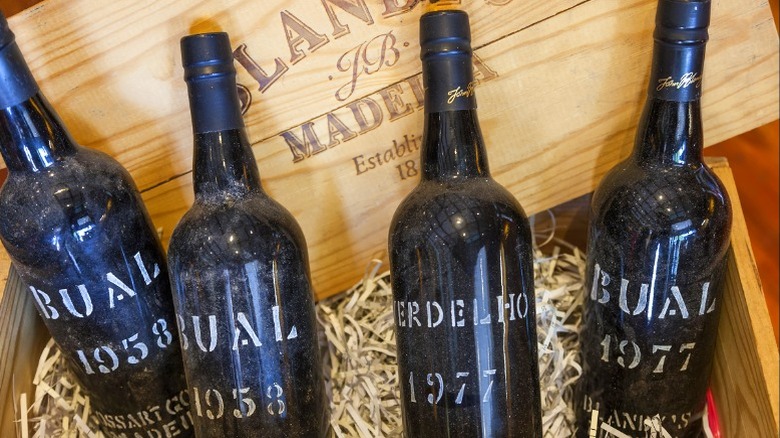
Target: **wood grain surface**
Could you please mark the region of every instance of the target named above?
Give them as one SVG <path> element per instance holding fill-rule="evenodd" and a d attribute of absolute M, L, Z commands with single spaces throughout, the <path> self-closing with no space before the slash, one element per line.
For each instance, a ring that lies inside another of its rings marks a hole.
<path fill-rule="evenodd" d="M 185 88 L 182 80 L 177 39 L 190 31 L 229 30 L 235 47 L 245 45 L 243 62 L 238 62 L 240 82 L 247 86 L 252 100 L 245 118 L 266 189 L 297 217 L 308 239 L 315 287 L 320 297 L 344 290 L 361 276 L 367 259 L 385 258 L 386 232 L 395 207 L 414 185 L 417 177 L 406 171 L 418 161 L 412 136 L 419 142 L 423 124 L 419 101 L 417 19 L 422 7 L 393 10 L 388 3 L 366 3 L 366 8 L 343 9 L 315 0 L 252 2 L 129 1 L 103 2 L 49 0 L 10 19 L 32 70 L 79 142 L 115 155 L 135 177 L 154 220 L 167 237 L 192 200 L 190 175 L 192 146 Z M 484 5 L 463 4 L 471 13 L 476 53 L 483 63 L 478 71 L 480 114 L 494 176 L 514 193 L 531 213 L 591 191 L 606 170 L 629 151 L 643 99 L 652 46 L 654 1 L 559 1 L 549 2 L 488 2 Z M 716 1 L 706 67 L 704 110 L 708 145 L 776 118 L 778 97 L 777 36 L 766 4 L 758 0 Z M 243 65 L 260 66 L 269 76 L 276 66 L 287 70 L 260 93 L 260 84 Z M 284 27 L 299 41 L 288 44 Z M 410 152 L 403 154 L 394 146 L 402 142 Z M 381 154 L 371 170 L 369 158 Z"/>
<path fill-rule="evenodd" d="M 419 142 L 423 124 L 419 101 L 417 23 L 421 7 L 393 10 L 389 2 L 366 2 L 366 9 L 333 7 L 330 19 L 325 6 L 333 3 L 310 0 L 254 2 L 247 0 L 189 2 L 118 1 L 101 3 L 98 9 L 89 0 L 61 1 L 49 0 L 10 19 L 33 73 L 80 143 L 110 153 L 129 169 L 139 185 L 156 225 L 163 228 L 165 241 L 192 200 L 190 125 L 177 41 L 189 31 L 229 30 L 235 48 L 245 44 L 238 75 L 252 99 L 245 118 L 266 189 L 299 219 L 309 245 L 315 287 L 320 297 L 344 290 L 362 276 L 367 259 L 385 259 L 386 232 L 395 207 L 417 181 L 407 170 L 418 162 L 413 137 Z M 606 171 L 629 152 L 644 96 L 652 46 L 654 0 L 498 2 L 463 3 L 471 14 L 476 53 L 483 62 L 478 67 L 480 114 L 494 176 L 517 196 L 528 212 L 533 213 L 590 192 Z M 769 10 L 762 0 L 715 1 L 707 59 L 703 101 L 707 145 L 725 139 L 778 117 L 778 40 Z M 260 93 L 260 83 L 244 66 L 272 75 L 277 66 L 283 73 Z M 287 44 L 284 27 L 300 41 Z M 401 155 L 395 145 L 400 143 L 413 151 Z M 371 170 L 370 157 L 380 156 Z"/>
<path fill-rule="evenodd" d="M 718 155 L 726 157 L 729 161 L 740 197 L 753 251 L 760 276 L 766 302 L 773 324 L 775 341 L 780 340 L 780 281 L 779 277 L 780 257 L 780 151 L 779 123 L 777 121 L 736 137 L 714 146 L 706 151 L 708 155 Z"/>
<path fill-rule="evenodd" d="M 27 292 L 16 274 L 4 270 L 3 275 L 8 277 L 3 280 L 3 291 L 6 295 L 0 294 L 0 437 L 11 437 L 18 436 L 18 425 L 17 421 L 20 417 L 20 394 L 25 391 L 31 399 L 34 393 L 33 379 L 41 352 L 50 336 L 36 311 L 32 295 Z"/>
<path fill-rule="evenodd" d="M 724 430 L 723 437 L 777 437 L 780 429 L 780 367 L 769 314 L 766 307 L 734 178 L 725 159 L 710 164 L 725 186 L 731 199 L 734 212 L 730 256 L 726 279 L 727 284 L 719 327 L 712 387 Z"/>
<path fill-rule="evenodd" d="M 0 245 L 0 299 L 2 296 L 2 291 L 3 287 L 7 281 L 11 263 L 10 259 L 6 251 Z"/>
<path fill-rule="evenodd" d="M 246 85 L 252 100 L 245 118 L 266 189 L 297 217 L 308 240 L 315 286 L 320 297 L 344 290 L 361 276 L 367 259 L 385 259 L 386 232 L 395 207 L 417 181 L 407 170 L 418 163 L 414 146 L 422 132 L 418 75 L 417 18 L 422 8 L 392 10 L 387 3 L 367 3 L 366 10 L 334 8 L 330 18 L 323 3 L 315 0 L 252 2 L 129 1 L 103 2 L 49 0 L 10 19 L 33 72 L 79 142 L 115 155 L 134 175 L 156 224 L 163 227 L 165 240 L 192 200 L 190 173 L 192 148 L 185 87 L 182 80 L 177 40 L 190 31 L 229 30 L 235 47 L 245 45 L 244 63 L 238 63 L 240 82 Z M 652 45 L 654 0 L 560 2 L 489 2 L 483 5 L 464 4 L 471 13 L 476 53 L 483 62 L 478 70 L 480 114 L 494 176 L 517 196 L 528 212 L 536 212 L 588 192 L 630 148 L 642 104 Z M 715 1 L 707 60 L 704 99 L 706 142 L 711 144 L 777 118 L 778 61 L 777 37 L 767 4 L 759 0 Z M 280 64 L 288 70 L 263 90 L 243 64 L 260 66 L 268 75 Z M 284 27 L 297 29 L 300 41 L 287 44 Z M 399 142 L 412 152 L 399 154 Z M 339 38 L 333 22 L 343 25 Z M 371 170 L 370 157 L 380 156 Z"/>

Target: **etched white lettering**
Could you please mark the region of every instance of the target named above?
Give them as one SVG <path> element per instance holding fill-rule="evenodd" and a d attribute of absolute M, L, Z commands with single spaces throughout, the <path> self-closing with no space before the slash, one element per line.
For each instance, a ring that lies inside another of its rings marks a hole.
<path fill-rule="evenodd" d="M 688 368 L 689 363 L 692 351 L 695 347 L 695 343 L 683 343 L 680 347 L 679 352 L 681 353 L 685 353 L 683 352 L 688 351 L 688 353 L 681 368 L 680 367 L 680 371 L 686 371 Z"/>
<path fill-rule="evenodd" d="M 415 403 L 416 403 L 415 393 L 414 389 L 414 385 L 413 372 L 410 372 L 409 376 L 410 392 L 410 402 Z"/>
<path fill-rule="evenodd" d="M 216 412 L 214 412 L 210 409 L 207 409 L 206 412 L 207 417 L 212 420 L 221 418 L 224 414 L 224 401 L 222 396 L 220 392 L 214 389 L 209 389 L 205 392 L 204 399 L 205 403 L 209 408 L 214 407 L 216 401 Z"/>
<path fill-rule="evenodd" d="M 117 369 L 119 365 L 119 360 L 116 354 L 110 347 L 106 346 L 102 346 L 95 349 L 93 353 L 94 360 L 99 363 L 98 370 L 104 374 L 108 374 Z M 106 366 L 106 358 L 102 357 L 104 352 L 110 362 L 109 366 Z"/>
<path fill-rule="evenodd" d="M 114 275 L 114 274 L 110 272 L 106 275 L 106 279 L 113 284 L 123 291 L 130 297 L 136 296 L 135 291 Z M 115 299 L 119 301 L 124 300 L 124 295 L 120 294 L 115 296 L 113 288 L 109 287 L 108 289 L 109 295 L 109 307 L 114 309 L 115 305 Z"/>
<path fill-rule="evenodd" d="M 456 405 L 458 405 L 462 404 L 464 394 L 466 386 L 466 382 L 464 382 L 461 386 L 455 400 Z M 468 377 L 470 373 L 468 372 L 457 372 L 456 375 L 456 379 L 460 379 L 463 378 Z"/>
<path fill-rule="evenodd" d="M 517 314 L 520 319 L 525 319 L 527 315 L 529 310 L 529 302 L 528 298 L 526 294 L 522 293 L 523 294 L 519 294 L 516 302 L 516 306 Z"/>
<path fill-rule="evenodd" d="M 271 400 L 267 406 L 267 410 L 271 415 L 275 415 L 282 416 L 286 410 L 286 405 L 283 397 L 284 393 L 283 389 L 278 383 L 274 383 L 268 386 L 266 392 L 266 397 Z M 276 409 L 273 409 L 275 405 Z"/>
<path fill-rule="evenodd" d="M 653 373 L 664 373 L 664 366 L 666 358 L 666 354 L 662 354 L 656 366 L 653 371 Z M 651 354 L 656 354 L 658 351 L 669 352 L 671 351 L 672 347 L 671 345 L 653 345 Z"/>
<path fill-rule="evenodd" d="M 253 329 L 246 316 L 243 312 L 237 312 L 236 319 L 238 323 L 235 327 L 235 331 L 234 340 L 232 348 L 234 351 L 239 349 L 239 343 L 243 346 L 248 346 L 250 339 L 255 347 L 259 347 L 262 345 L 258 336 Z M 241 339 L 241 328 L 243 328 L 245 333 L 249 336 L 249 339 Z"/>
<path fill-rule="evenodd" d="M 708 314 L 714 311 L 715 309 L 717 299 L 715 298 L 713 301 L 711 305 L 708 309 L 706 313 L 708 313 Z"/>
<path fill-rule="evenodd" d="M 482 403 L 490 403 L 490 396 L 492 388 L 494 381 L 494 377 L 496 373 L 496 369 L 487 369 L 482 371 L 483 378 L 487 378 L 489 382 L 484 395 L 483 394 Z"/>
<path fill-rule="evenodd" d="M 443 320 L 443 312 L 444 314 L 442 307 L 438 303 L 428 301 L 426 307 L 427 305 L 427 328 L 434 328 L 438 326 Z M 432 306 L 436 309 L 437 313 L 437 317 L 436 322 L 432 321 Z"/>
<path fill-rule="evenodd" d="M 451 307 L 452 327 L 461 327 L 465 326 L 464 307 L 464 300 L 452 300 L 451 303 Z"/>
<path fill-rule="evenodd" d="M 687 308 L 681 294 L 679 287 L 673 285 L 670 289 L 678 307 L 683 318 L 683 319 L 687 319 L 689 315 Z M 659 316 L 659 319 L 665 319 L 668 311 L 668 315 L 673 316 L 677 314 L 677 309 L 670 309 L 671 300 L 667 297 L 665 301 L 664 306 Z"/>
<path fill-rule="evenodd" d="M 602 304 L 609 302 L 610 296 L 609 292 L 605 289 L 601 287 L 601 297 L 599 297 L 599 276 L 601 273 L 601 286 L 605 287 L 609 285 L 611 281 L 610 276 L 606 272 L 602 271 L 600 265 L 596 264 L 594 269 L 594 273 L 591 290 L 591 299 L 596 301 Z"/>
<path fill-rule="evenodd" d="M 428 403 L 432 405 L 439 402 L 443 396 L 444 390 L 444 384 L 442 375 L 439 373 L 428 373 L 426 380 L 428 384 L 432 389 L 435 388 L 436 383 L 438 383 L 438 390 L 435 398 L 433 393 L 427 395 L 427 399 Z M 436 381 L 435 383 L 433 379 L 435 377 Z"/>
<path fill-rule="evenodd" d="M 653 318 L 666 319 L 675 315 L 686 320 L 695 317 L 703 316 L 716 310 L 717 298 L 711 294 L 709 281 L 697 284 L 681 285 L 670 284 L 666 292 L 657 290 L 658 284 L 650 283 L 644 283 L 626 278 L 620 278 L 620 288 L 611 292 L 607 286 L 616 283 L 611 276 L 596 263 L 594 267 L 591 286 L 588 294 L 591 300 L 603 304 L 609 303 L 613 293 L 617 298 L 617 305 L 623 313 L 633 316 L 645 315 L 649 320 Z M 692 290 L 701 287 L 700 301 L 696 301 L 696 293 L 683 294 L 682 290 Z M 629 291 L 633 281 L 640 286 L 638 292 Z M 652 310 L 660 308 L 660 312 Z"/>
<path fill-rule="evenodd" d="M 35 300 L 38 305 L 38 307 L 45 318 L 55 320 L 59 318 L 59 313 L 56 308 L 51 306 L 51 299 L 48 294 L 40 290 L 33 287 L 34 286 L 29 286 Z"/>
<path fill-rule="evenodd" d="M 491 324 L 491 318 L 490 309 L 484 309 L 485 316 L 479 318 L 479 310 L 478 301 L 475 297 L 473 305 L 474 313 L 474 325 L 487 325 Z M 488 306 L 483 306 L 486 307 Z"/>
<path fill-rule="evenodd" d="M 679 372 L 687 371 L 691 356 L 695 348 L 695 342 L 680 344 L 678 350 L 675 349 L 677 345 L 665 344 L 655 344 L 645 347 L 644 355 L 642 349 L 635 341 L 628 339 L 623 339 L 618 344 L 619 355 L 614 359 L 618 365 L 624 368 L 631 369 L 635 368 L 641 364 L 644 356 L 657 356 L 657 360 L 652 373 L 659 374 L 669 371 L 670 367 L 676 372 L 676 367 L 679 367 Z M 600 344 L 602 347 L 601 361 L 608 363 L 612 361 L 612 339 L 614 335 L 607 334 Z M 625 363 L 629 358 L 631 359 L 629 363 Z"/>
<path fill-rule="evenodd" d="M 180 314 L 176 314 L 178 324 L 179 328 L 181 348 L 186 351 L 189 346 L 188 339 L 186 335 L 186 323 L 184 318 Z"/>
<path fill-rule="evenodd" d="M 621 284 L 619 300 L 619 306 L 625 313 L 633 315 L 638 315 L 645 311 L 647 307 L 648 299 L 649 285 L 643 283 L 640 287 L 640 292 L 636 307 L 632 312 L 630 309 L 628 303 L 627 291 L 628 289 L 629 281 L 625 279 L 621 279 Z"/>
<path fill-rule="evenodd" d="M 641 352 L 639 346 L 635 342 L 626 340 L 622 340 L 619 344 L 619 348 L 620 352 L 624 356 L 617 356 L 617 363 L 621 366 L 630 369 L 636 368 L 640 364 L 641 358 Z M 631 344 L 633 358 L 627 367 L 624 362 L 624 358 L 626 354 L 625 347 Z"/>
<path fill-rule="evenodd" d="M 283 336 L 280 318 L 280 306 L 273 306 L 272 311 L 274 326 L 275 336 L 275 340 L 278 342 L 282 340 Z"/>
<path fill-rule="evenodd" d="M 122 340 L 122 344 L 125 350 L 135 349 L 140 352 L 140 357 L 136 357 L 131 355 L 127 358 L 128 363 L 133 364 L 137 364 L 148 356 L 148 348 L 145 343 L 140 341 L 136 342 L 139 336 L 138 333 L 136 333 L 126 339 Z M 134 342 L 134 344 L 130 345 L 130 342 Z"/>
<path fill-rule="evenodd" d="M 208 320 L 209 344 L 207 348 L 203 340 L 202 331 L 200 320 L 200 316 L 192 316 L 194 336 L 198 347 L 204 352 L 210 352 L 214 351 L 217 345 L 217 341 L 218 337 L 217 332 L 217 322 L 216 315 L 208 315 Z"/>
<path fill-rule="evenodd" d="M 239 397 L 239 395 L 244 395 L 249 393 L 250 388 L 246 387 L 245 388 L 233 389 L 233 399 L 239 401 L 239 409 L 234 409 L 233 413 L 234 417 L 239 418 L 246 418 L 251 417 L 254 413 L 256 409 L 256 404 L 251 398 L 247 397 Z"/>
<path fill-rule="evenodd" d="M 705 282 L 702 286 L 702 293 L 699 311 L 699 315 L 703 315 L 705 314 L 706 304 L 708 297 L 710 282 Z"/>
<path fill-rule="evenodd" d="M 141 273 L 145 283 L 147 285 L 151 284 L 153 278 L 156 279 L 160 273 L 160 269 L 157 263 L 154 264 L 154 269 L 151 277 L 146 267 L 143 262 L 140 252 L 138 252 L 134 255 L 134 259 Z"/>
<path fill-rule="evenodd" d="M 605 336 L 601 343 L 600 344 L 602 347 L 602 353 L 601 360 L 604 362 L 609 362 L 611 341 L 611 336 L 609 335 L 605 335 Z"/>
<path fill-rule="evenodd" d="M 92 368 L 88 362 L 88 361 L 85 354 L 84 354 L 83 350 L 77 350 L 76 352 L 78 357 L 80 361 L 84 367 L 86 374 L 90 375 L 95 374 L 94 370 Z"/>
<path fill-rule="evenodd" d="M 408 302 L 407 314 L 408 320 L 408 327 L 413 327 L 414 322 L 419 327 L 421 327 L 421 324 L 419 320 L 416 315 L 419 313 L 419 304 L 416 302 Z"/>
<path fill-rule="evenodd" d="M 166 320 L 162 319 L 158 319 L 152 326 L 152 330 L 153 334 L 157 335 L 156 344 L 161 348 L 165 348 L 171 344 L 173 340 L 173 334 L 168 330 L 168 326 Z"/>
<path fill-rule="evenodd" d="M 514 300 L 515 294 L 508 294 L 509 300 L 506 304 L 503 296 L 497 296 L 497 302 L 499 311 L 498 322 L 501 323 L 505 323 L 505 315 L 509 310 L 509 320 L 513 322 L 516 318 L 515 309 L 514 305 L 515 301 Z"/>
<path fill-rule="evenodd" d="M 449 324 L 453 327 L 466 327 L 467 321 L 475 326 L 493 324 L 493 312 L 498 310 L 497 322 L 504 323 L 526 318 L 533 304 L 526 294 L 509 294 L 505 296 L 498 295 L 495 302 L 490 299 L 484 300 L 476 298 L 467 301 L 462 299 L 450 300 L 448 304 L 448 312 L 443 305 L 435 301 L 418 302 L 414 301 L 393 301 L 395 325 L 400 328 L 435 328 L 441 325 L 445 317 L 445 313 L 449 313 Z"/>
<path fill-rule="evenodd" d="M 84 313 L 81 313 L 76 310 L 67 289 L 60 289 L 59 293 L 61 296 L 64 304 L 69 313 L 81 319 L 92 314 L 93 308 L 93 303 L 85 285 L 82 284 L 77 286 L 81 299 L 84 304 Z"/>

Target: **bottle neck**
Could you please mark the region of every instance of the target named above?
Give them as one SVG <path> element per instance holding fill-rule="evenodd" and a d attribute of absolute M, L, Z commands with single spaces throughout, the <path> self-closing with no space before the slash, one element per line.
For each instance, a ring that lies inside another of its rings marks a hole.
<path fill-rule="evenodd" d="M 39 172 L 54 165 L 67 156 L 76 152 L 78 148 L 59 118 L 43 95 L 38 92 L 27 100 L 0 110 L 0 152 L 10 172 L 24 171 L 31 172 Z"/>
<path fill-rule="evenodd" d="M 228 195 L 239 195 L 261 190 L 260 178 L 253 152 L 244 128 L 236 86 L 235 73 L 227 73 L 188 80 L 188 85 L 190 105 L 194 135 L 193 177 L 196 198 L 213 194 Z"/>
<path fill-rule="evenodd" d="M 426 180 L 477 177 L 489 177 L 490 173 L 484 144 L 475 110 L 452 111 L 429 113 L 425 114 L 425 124 L 421 154 L 422 179 Z"/>
<path fill-rule="evenodd" d="M 196 133 L 194 139 L 193 176 L 194 189 L 196 197 L 202 197 L 212 195 L 228 196 L 235 195 L 240 196 L 250 192 L 262 190 L 259 174 L 252 150 L 244 128 L 201 133 Z"/>
<path fill-rule="evenodd" d="M 683 165 L 700 163 L 703 159 L 703 140 L 700 101 L 681 102 L 650 99 L 646 105 L 639 127 L 634 152 L 634 158 L 644 164 L 660 164 Z"/>
<path fill-rule="evenodd" d="M 23 171 L 38 172 L 55 164 L 65 156 L 78 150 L 75 143 L 63 126 L 61 121 L 40 91 L 11 33 L 4 33 L 3 47 L 0 51 L 0 152 L 10 172 Z"/>
<path fill-rule="evenodd" d="M 642 163 L 684 165 L 702 162 L 703 139 L 702 129 L 701 106 L 700 102 L 705 46 L 704 42 L 674 44 L 656 40 L 651 77 L 648 89 L 648 98 L 638 129 L 634 152 L 634 157 Z"/>
<path fill-rule="evenodd" d="M 425 116 L 421 162 L 422 180 L 486 177 L 490 176 L 485 148 L 476 112 L 477 105 L 474 91 L 475 83 L 470 53 L 466 54 L 440 55 L 423 58 L 423 81 L 425 89 Z"/>

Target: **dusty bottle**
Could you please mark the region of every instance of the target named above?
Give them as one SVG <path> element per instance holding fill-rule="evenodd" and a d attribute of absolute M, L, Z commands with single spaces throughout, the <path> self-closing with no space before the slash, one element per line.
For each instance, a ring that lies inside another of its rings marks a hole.
<path fill-rule="evenodd" d="M 30 292 L 47 327 L 91 398 L 91 403 L 105 433 L 110 436 L 164 436 L 169 432 L 191 437 L 192 429 L 187 413 L 187 396 L 172 303 L 163 252 L 140 196 L 128 172 L 107 155 L 77 145 L 40 91 L 26 64 L 4 17 L 0 16 L 0 149 L 10 174 L 0 193 L 0 238 Z"/>
<path fill-rule="evenodd" d="M 318 437 L 327 433 L 327 402 L 322 375 L 306 243 L 300 227 L 290 213 L 268 196 L 262 188 L 255 160 L 245 131 L 236 88 L 235 70 L 228 35 L 223 32 L 187 36 L 181 40 L 182 58 L 188 87 L 194 136 L 194 156 L 193 175 L 195 202 L 176 227 L 169 246 L 169 262 L 195 430 L 198 437 Z"/>
<path fill-rule="evenodd" d="M 731 225 L 730 203 L 722 184 L 702 160 L 703 139 L 700 102 L 703 64 L 710 14 L 710 1 L 660 0 L 657 11 L 654 55 L 648 97 L 631 156 L 611 170 L 597 188 L 591 204 L 584 315 L 581 339 L 584 373 L 576 402 L 579 437 L 615 437 L 614 431 L 633 437 L 667 436 L 678 437 L 702 436 L 702 416 L 715 345 Z"/>
<path fill-rule="evenodd" d="M 425 109 L 420 183 L 397 208 L 388 237 L 404 427 L 407 437 L 541 437 L 541 426 L 531 234 L 528 219 L 514 197 L 490 177 L 484 145 L 477 118 L 468 16 L 463 11 L 441 11 L 424 14 L 420 21 Z"/>

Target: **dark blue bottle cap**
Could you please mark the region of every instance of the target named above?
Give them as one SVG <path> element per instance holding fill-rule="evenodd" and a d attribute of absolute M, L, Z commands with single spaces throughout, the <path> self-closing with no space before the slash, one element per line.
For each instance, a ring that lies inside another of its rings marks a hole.
<path fill-rule="evenodd" d="M 38 86 L 27 65 L 15 41 L 15 37 L 9 26 L 4 14 L 0 13 L 0 109 L 16 105 L 29 99 L 39 91 Z"/>
<path fill-rule="evenodd" d="M 458 10 L 446 10 L 426 13 L 420 18 L 420 34 L 421 56 L 423 68 L 423 85 L 425 89 L 425 113 L 476 109 L 477 105 L 474 90 L 476 84 L 473 73 L 471 39 L 468 13 Z"/>
<path fill-rule="evenodd" d="M 700 99 L 706 43 L 708 39 L 708 28 L 710 20 L 711 4 L 710 0 L 659 0 L 656 15 L 655 46 L 649 93 L 654 98 L 670 101 L 688 102 Z"/>
<path fill-rule="evenodd" d="M 4 13 L 0 12 L 0 49 L 5 48 L 6 45 L 15 41 L 15 37 L 12 31 L 11 31 Z"/>
<path fill-rule="evenodd" d="M 708 41 L 708 30 L 711 13 L 711 0 L 659 0 L 656 17 L 656 27 L 654 36 L 657 40 L 668 43 L 680 44 L 702 43 Z"/>
<path fill-rule="evenodd" d="M 466 12 L 458 10 L 447 10 L 425 13 L 420 20 L 420 35 L 421 57 L 424 61 L 428 56 L 439 56 L 463 55 L 471 57 L 472 53 L 469 18 Z"/>
<path fill-rule="evenodd" d="M 233 62 L 233 57 L 228 34 L 223 32 L 190 35 L 181 39 L 182 62 L 185 73 L 184 77 L 188 85 L 193 129 L 195 133 L 204 133 L 244 128 L 236 84 L 236 72 Z"/>
<path fill-rule="evenodd" d="M 183 37 L 181 41 L 182 62 L 185 72 L 185 80 L 189 81 L 195 79 L 211 77 L 217 75 L 236 73 L 233 63 L 233 57 L 228 34 L 223 32 L 190 35 Z"/>

